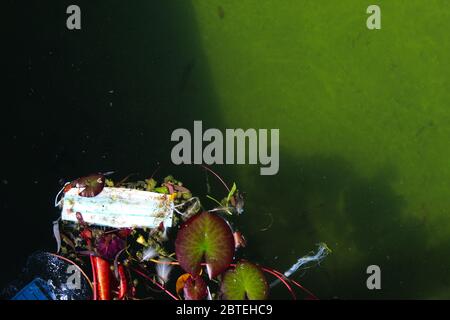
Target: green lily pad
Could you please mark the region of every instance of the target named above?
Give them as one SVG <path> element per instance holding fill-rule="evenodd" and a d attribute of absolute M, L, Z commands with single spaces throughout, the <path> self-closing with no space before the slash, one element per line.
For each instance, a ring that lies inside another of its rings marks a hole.
<path fill-rule="evenodd" d="M 181 267 L 187 272 L 195 277 L 200 273 L 202 261 L 205 261 L 208 274 L 211 279 L 225 271 L 229 266 L 232 261 L 235 250 L 235 245 L 232 232 L 227 222 L 222 218 L 214 213 L 204 212 L 190 218 L 179 229 L 175 243 L 175 247 L 176 255 Z"/>
<path fill-rule="evenodd" d="M 233 270 L 229 270 L 224 276 L 221 287 L 221 290 L 224 298 L 228 300 L 242 300 L 246 299 L 253 300 L 262 300 L 267 298 L 268 290 L 268 285 L 263 273 L 259 267 L 252 263 L 246 261 L 244 262 L 239 262 Z"/>

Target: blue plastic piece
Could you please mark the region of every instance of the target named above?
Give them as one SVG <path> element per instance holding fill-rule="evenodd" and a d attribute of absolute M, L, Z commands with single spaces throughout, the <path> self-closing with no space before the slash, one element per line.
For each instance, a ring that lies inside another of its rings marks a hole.
<path fill-rule="evenodd" d="M 36 278 L 27 285 L 10 300 L 54 300 L 54 296 L 50 287 L 45 281 L 40 278 Z"/>

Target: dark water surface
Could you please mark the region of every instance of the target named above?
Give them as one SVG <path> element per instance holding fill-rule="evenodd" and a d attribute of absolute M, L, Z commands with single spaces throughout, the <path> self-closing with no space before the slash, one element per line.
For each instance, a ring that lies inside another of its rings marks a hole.
<path fill-rule="evenodd" d="M 38 249 L 53 249 L 55 245 L 50 223 L 60 214 L 51 204 L 62 182 L 93 172 L 115 170 L 118 178 L 137 172 L 141 178 L 150 176 L 160 164 L 170 164 L 171 133 L 175 128 L 191 126 L 194 119 L 203 119 L 210 126 L 220 127 L 220 117 L 215 116 L 215 97 L 209 78 L 208 67 L 199 44 L 197 30 L 191 7 L 187 2 L 145 1 L 126 3 L 119 1 L 82 2 L 82 30 L 70 32 L 66 28 L 66 9 L 70 1 L 8 1 L 6 20 L 11 29 L 7 34 L 6 62 L 6 85 L 2 131 L 3 167 L 1 178 L 1 207 L 5 229 L 1 234 L 5 260 L 0 275 L 2 285 L 14 278 L 29 254 Z M 176 174 L 196 191 L 205 193 L 205 177 L 201 170 L 189 168 L 167 168 L 162 166 L 161 175 Z"/>

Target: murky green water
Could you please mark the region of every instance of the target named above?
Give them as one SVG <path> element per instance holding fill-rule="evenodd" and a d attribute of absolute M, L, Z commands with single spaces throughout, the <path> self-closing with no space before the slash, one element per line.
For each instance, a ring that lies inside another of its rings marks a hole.
<path fill-rule="evenodd" d="M 320 241 L 325 241 L 334 251 L 321 268 L 306 272 L 303 280 L 319 294 L 331 297 L 433 298 L 450 296 L 449 275 L 450 260 L 445 253 L 449 248 L 450 206 L 450 110 L 449 52 L 450 8 L 447 1 L 379 1 L 382 12 L 382 30 L 369 32 L 365 24 L 367 3 L 359 1 L 328 1 L 286 1 L 282 3 L 265 1 L 197 2 L 194 6 L 202 46 L 209 65 L 213 87 L 217 96 L 217 116 L 228 127 L 257 128 L 280 128 L 281 162 L 279 175 L 272 177 L 260 177 L 256 168 L 236 167 L 240 183 L 248 193 L 247 228 L 251 231 L 249 251 L 269 264 L 283 269 Z M 382 272 L 382 290 L 372 293 L 365 287 L 366 267 L 371 264 L 380 265 Z M 269 214 L 274 218 L 273 226 L 267 231 L 258 232 L 270 219 Z"/>
<path fill-rule="evenodd" d="M 21 225 L 21 237 L 17 238 L 16 227 L 4 232 L 5 242 L 14 239 L 15 245 L 4 248 L 11 261 L 4 268 L 3 277 L 11 279 L 28 254 L 37 249 L 52 248 L 51 222 L 58 214 L 51 205 L 60 178 L 69 179 L 92 172 L 114 170 L 124 175 L 134 171 L 149 176 L 160 162 L 170 162 L 170 134 L 175 127 L 192 128 L 194 120 L 203 120 L 204 127 L 229 128 L 280 128 L 280 173 L 275 176 L 259 176 L 259 166 L 215 166 L 228 182 L 236 181 L 247 194 L 246 211 L 242 218 L 242 229 L 248 240 L 247 258 L 284 271 L 323 240 L 334 251 L 320 266 L 297 274 L 297 279 L 321 298 L 450 298 L 450 259 L 446 253 L 450 246 L 450 166 L 449 55 L 450 5 L 448 1 L 401 0 L 377 1 L 382 11 L 382 30 L 370 31 L 365 26 L 367 2 L 354 0 L 236 1 L 165 1 L 124 3 L 120 1 L 80 2 L 84 24 L 80 33 L 65 30 L 65 8 L 69 4 L 31 1 L 25 13 L 20 4 L 9 4 L 7 21 L 14 31 L 7 35 L 10 51 L 8 71 L 10 105 L 2 133 L 9 168 L 18 168 L 2 173 L 2 210 L 9 213 L 5 225 Z M 204 192 L 204 177 L 198 169 L 180 168 L 172 171 L 200 192 Z M 366 288 L 366 267 L 372 264 L 380 265 L 382 274 L 382 290 L 371 291 Z M 288 294 L 279 287 L 274 296 L 287 298 Z M 25 186 L 30 198 L 24 204 L 21 191 Z M 34 213 L 27 215 L 29 223 L 23 224 L 23 212 Z"/>

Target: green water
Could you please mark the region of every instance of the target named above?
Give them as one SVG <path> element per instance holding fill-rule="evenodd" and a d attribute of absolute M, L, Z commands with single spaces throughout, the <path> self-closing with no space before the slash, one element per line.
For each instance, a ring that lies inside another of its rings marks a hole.
<path fill-rule="evenodd" d="M 248 194 L 246 217 L 250 251 L 254 257 L 280 269 L 287 268 L 296 258 L 312 249 L 317 242 L 324 241 L 332 248 L 333 254 L 317 269 L 309 270 L 301 279 L 319 295 L 327 297 L 354 298 L 449 298 L 450 260 L 448 256 L 450 233 L 450 110 L 450 62 L 450 3 L 446 1 L 377 1 L 382 10 L 382 30 L 369 31 L 366 27 L 366 7 L 372 3 L 361 1 L 298 1 L 196 1 L 194 7 L 202 48 L 209 66 L 213 88 L 217 97 L 217 116 L 228 128 L 280 128 L 280 173 L 272 177 L 261 177 L 255 167 L 233 167 L 237 179 Z M 369 291 L 366 287 L 366 267 L 371 264 L 380 265 L 382 272 L 382 291 Z M 258 231 L 270 222 L 270 214 L 275 221 L 268 231 Z"/>
<path fill-rule="evenodd" d="M 229 183 L 235 181 L 246 194 L 246 211 L 238 223 L 249 242 L 244 255 L 253 261 L 284 271 L 300 257 L 310 252 L 318 242 L 326 242 L 334 252 L 319 266 L 297 274 L 295 278 L 321 298 L 450 298 L 450 203 L 449 199 L 450 181 L 450 61 L 450 3 L 446 0 L 404 0 L 376 1 L 382 11 L 382 30 L 369 31 L 366 27 L 366 8 L 374 2 L 361 0 L 209 1 L 107 1 L 78 1 L 82 11 L 82 30 L 70 33 L 65 26 L 67 1 L 52 2 L 28 1 L 27 10 L 18 2 L 8 3 L 6 22 L 12 29 L 6 35 L 8 100 L 2 135 L 7 170 L 1 175 L 1 207 L 9 227 L 2 235 L 5 244 L 14 240 L 14 246 L 5 246 L 3 254 L 11 260 L 2 267 L 1 283 L 14 278 L 28 254 L 38 249 L 54 249 L 50 223 L 59 215 L 52 204 L 60 179 L 66 180 L 93 172 L 115 170 L 120 177 L 135 172 L 148 177 L 160 163 L 170 163 L 170 136 L 175 127 L 192 129 L 194 120 L 203 120 L 203 128 L 280 128 L 280 172 L 274 176 L 259 176 L 259 166 L 226 165 L 213 167 Z M 162 167 L 160 174 L 174 173 L 198 194 L 205 194 L 205 178 L 198 169 Z M 381 290 L 368 291 L 366 268 L 373 263 L 381 267 Z M 278 286 L 272 297 L 289 298 L 287 291 Z M 23 203 L 24 187 L 29 198 Z M 223 196 L 217 187 L 214 195 Z"/>

